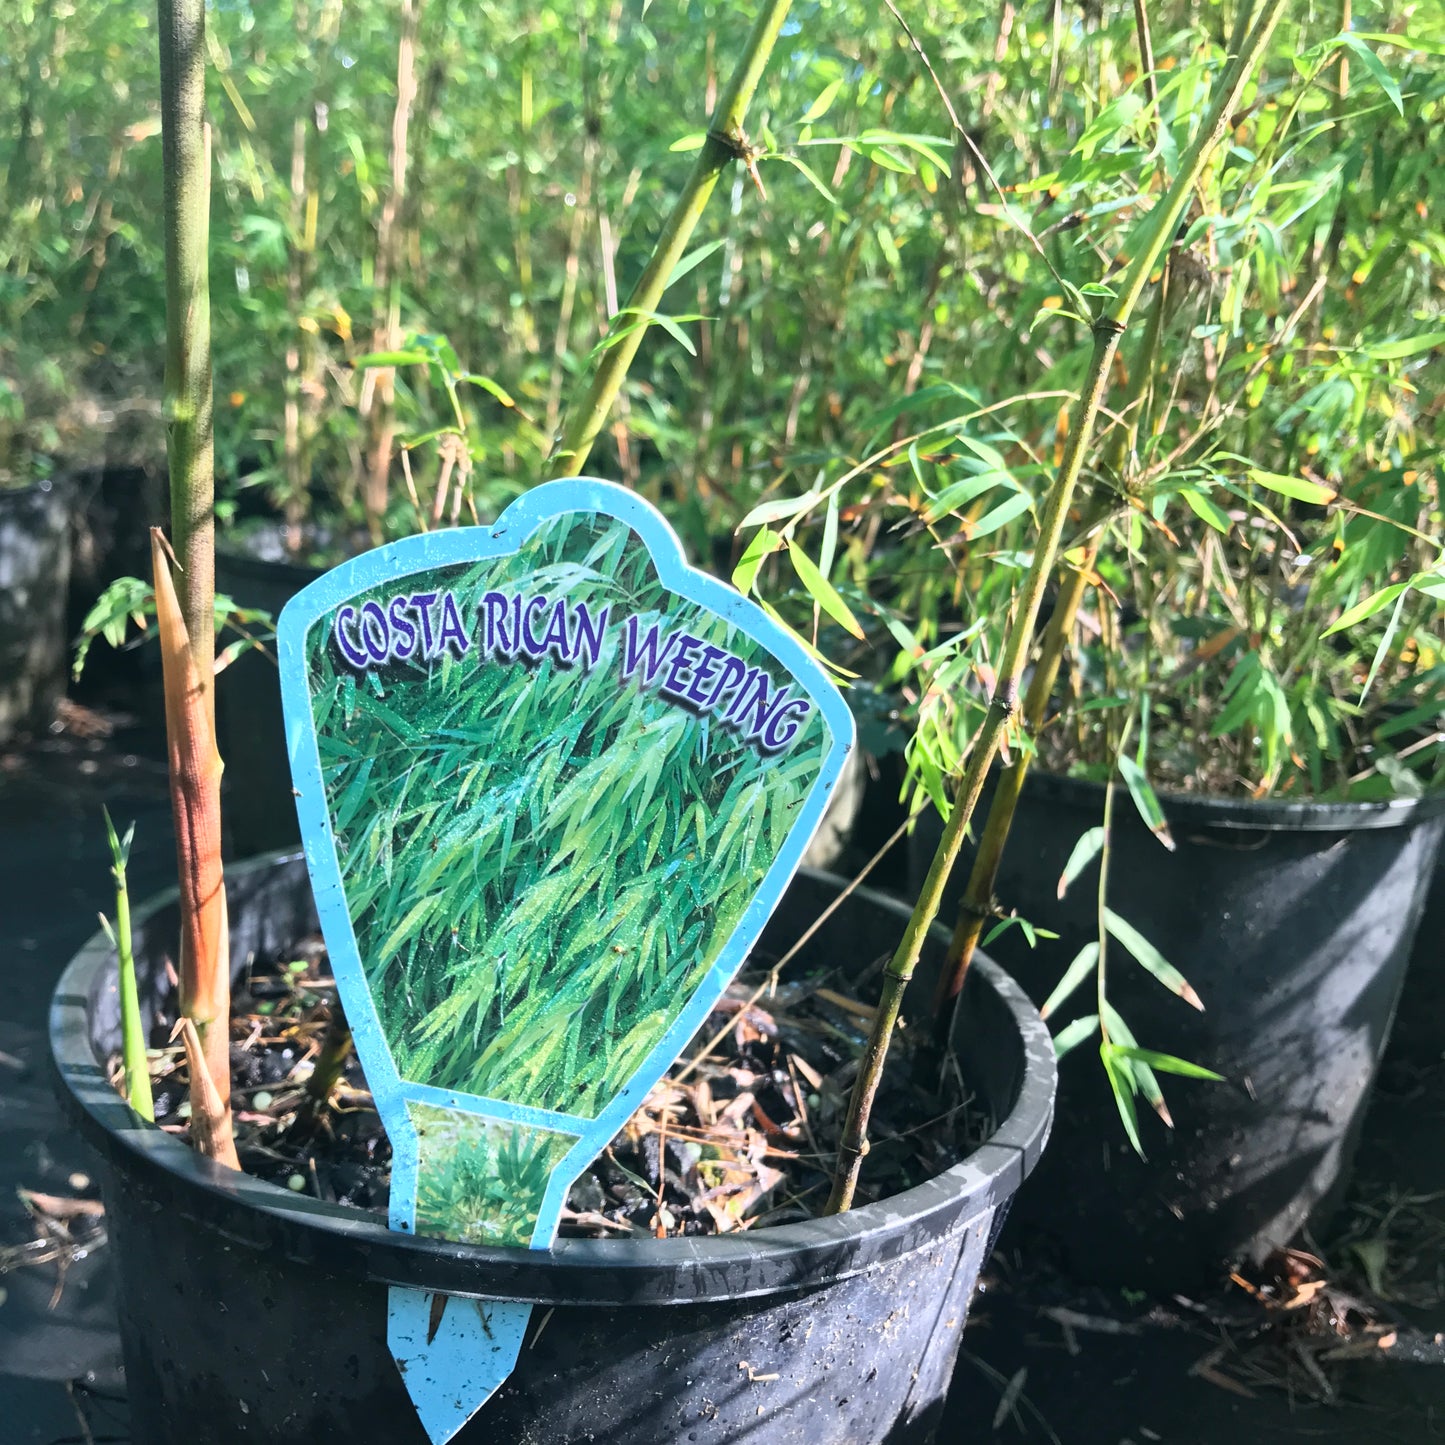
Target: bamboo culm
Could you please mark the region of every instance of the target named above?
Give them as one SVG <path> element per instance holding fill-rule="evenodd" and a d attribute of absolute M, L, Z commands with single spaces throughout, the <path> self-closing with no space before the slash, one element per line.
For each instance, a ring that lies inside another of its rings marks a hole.
<path fill-rule="evenodd" d="M 214 681 L 214 481 L 211 338 L 208 273 L 210 149 L 205 119 L 205 0 L 158 0 L 162 127 L 167 339 L 165 386 L 172 540 L 180 587 L 175 586 L 163 538 L 152 529 L 152 561 L 164 678 L 171 801 L 176 833 L 181 922 L 180 1008 L 195 1045 L 191 1082 L 193 1139 L 201 1150 L 220 1162 L 238 1168 L 231 1132 L 229 1060 L 230 951 L 221 863 L 220 788 L 222 765 L 215 744 Z"/>
<path fill-rule="evenodd" d="M 1224 69 L 1207 115 L 1183 156 L 1168 189 L 1138 225 L 1130 245 L 1130 259 L 1115 294 L 1094 321 L 1094 343 L 1085 382 L 1073 413 L 1064 457 L 1046 500 L 1030 568 L 1005 641 L 992 699 L 977 737 L 940 842 L 901 941 L 884 973 L 882 993 L 851 1098 L 827 1212 L 850 1209 L 867 1146 L 871 1110 L 904 995 L 940 906 L 943 892 L 1005 730 L 1016 719 L 1020 679 L 1033 642 L 1035 625 L 1084 458 L 1091 443 L 1112 359 L 1147 281 L 1169 245 L 1199 177 L 1219 143 L 1288 0 L 1266 0 L 1246 34 L 1243 22 L 1235 29 L 1246 36 Z"/>
<path fill-rule="evenodd" d="M 158 0 L 163 156 L 163 199 L 166 276 L 167 339 L 164 389 L 171 518 L 171 542 L 180 570 L 178 590 L 196 669 L 208 691 L 214 663 L 214 474 L 210 302 L 208 266 L 210 203 L 210 141 L 205 119 L 205 0 Z"/>
<path fill-rule="evenodd" d="M 720 177 L 735 161 L 752 158 L 742 124 L 789 10 L 791 0 L 768 0 L 758 17 L 737 66 L 715 110 L 706 137 L 695 164 L 667 220 L 651 256 L 622 312 L 630 328 L 604 350 L 585 396 L 570 410 L 562 434 L 547 463 L 548 478 L 579 474 L 585 468 L 591 449 L 618 397 L 632 361 L 659 306 L 672 273 L 682 257 Z"/>
<path fill-rule="evenodd" d="M 944 1044 L 952 1021 L 952 1002 L 960 994 L 985 925 L 996 909 L 995 890 L 1004 850 L 1033 757 L 1032 750 L 1020 748 L 1013 762 L 1003 769 L 984 824 L 933 1003 L 935 1041 Z M 1023 726 L 1031 738 L 1038 736 L 1095 562 L 1114 498 L 1101 498 L 1094 519 L 1084 527 L 1083 556 L 1065 564 L 1054 608 L 1042 637 L 1023 707 Z M 1157 364 L 1168 287 L 1169 267 L 1167 261 L 1154 294 L 1125 404 L 1110 465 L 1128 491 L 1127 465 L 1134 451 L 1144 405 Z"/>

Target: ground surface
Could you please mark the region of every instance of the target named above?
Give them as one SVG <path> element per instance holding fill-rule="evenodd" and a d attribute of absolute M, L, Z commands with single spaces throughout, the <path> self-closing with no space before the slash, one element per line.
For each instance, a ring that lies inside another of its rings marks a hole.
<path fill-rule="evenodd" d="M 1006 1231 L 965 1339 L 942 1441 L 1056 1442 L 1060 1445 L 1243 1445 L 1275 1441 L 1345 1445 L 1418 1445 L 1445 1440 L 1445 1362 L 1409 1365 L 1371 1361 L 1323 1366 L 1331 1400 L 1290 1351 L 1289 1336 L 1254 1338 L 1238 1293 L 1186 1306 L 1086 1292 L 1027 1267 L 1028 1241 Z M 120 824 L 138 822 L 130 883 L 137 899 L 168 886 L 174 865 L 163 769 L 155 739 L 121 731 L 108 741 L 67 735 L 0 756 L 0 1180 L 0 1250 L 34 1238 L 34 1225 L 16 1191 L 22 1188 L 64 1197 L 93 1197 L 92 1164 L 53 1103 L 44 1033 L 46 1001 L 63 964 L 96 928 L 97 910 L 110 907 L 108 861 L 99 809 L 104 802 Z M 1412 988 L 1367 1126 L 1350 1205 L 1319 1249 L 1351 1288 L 1359 1284 L 1363 1246 L 1391 1315 L 1429 1338 L 1445 1328 L 1445 1030 L 1432 985 L 1445 963 L 1445 931 L 1438 913 L 1425 921 Z M 68 1268 L 57 1297 L 57 1268 L 50 1264 L 0 1273 L 0 1445 L 99 1445 L 129 1441 L 106 1252 L 103 1246 Z"/>

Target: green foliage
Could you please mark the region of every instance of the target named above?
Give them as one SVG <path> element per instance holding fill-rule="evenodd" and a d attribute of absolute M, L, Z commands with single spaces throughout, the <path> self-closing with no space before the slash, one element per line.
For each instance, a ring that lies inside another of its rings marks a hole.
<path fill-rule="evenodd" d="M 698 555 L 758 592 L 846 669 L 904 689 L 917 728 L 909 747 L 916 806 L 941 806 L 980 720 L 989 669 L 1030 543 L 1034 500 L 1062 445 L 1059 416 L 1086 366 L 1092 308 L 1109 296 L 1138 213 L 1185 147 L 1226 41 L 1219 7 L 1151 6 L 1157 104 L 1140 69 L 1132 7 L 1104 7 L 1063 28 L 923 2 L 907 9 L 978 151 L 956 143 L 938 95 L 887 11 L 851 4 L 806 18 L 806 40 L 775 59 L 759 94 L 757 184 L 742 171 L 672 276 L 665 312 L 640 354 L 594 464 L 664 504 Z M 1422 381 L 1441 351 L 1444 182 L 1432 144 L 1445 114 L 1440 13 L 1423 8 L 1398 25 L 1331 36 L 1312 14 L 1287 23 L 1173 250 L 1153 348 L 1142 326 L 1126 337 L 1111 404 L 1118 420 L 1085 473 L 1108 529 L 1097 569 L 1126 618 L 1119 636 L 1080 633 L 1075 722 L 1044 741 L 1050 767 L 1111 768 L 1117 726 L 1088 702 L 1151 695 L 1149 782 L 1176 788 L 1369 798 L 1429 786 L 1443 764 L 1434 726 L 1393 734 L 1394 720 L 1438 702 L 1440 599 L 1416 586 L 1402 605 L 1335 622 L 1439 562 L 1441 412 Z M 309 513 L 344 534 L 360 514 L 358 397 L 394 363 L 400 440 L 384 520 L 393 533 L 497 509 L 537 476 L 573 385 L 603 341 L 637 322 L 617 312 L 701 141 L 698 100 L 748 17 L 704 1 L 680 11 L 427 4 L 417 38 L 419 91 L 413 108 L 396 317 L 401 357 L 383 362 L 367 344 L 394 297 L 376 282 L 378 230 L 389 199 L 397 32 L 385 6 L 317 2 L 218 6 L 211 17 L 216 172 L 213 279 L 221 472 L 259 484 L 299 530 Z M 132 57 L 149 53 L 149 12 L 86 0 L 22 5 L 0 22 L 16 65 L 0 73 L 0 107 L 24 122 L 0 138 L 11 204 L 0 230 L 0 377 L 39 430 L 75 390 L 124 388 L 158 344 L 161 309 L 155 118 L 146 112 Z M 44 356 L 58 388 L 32 398 Z"/>
<path fill-rule="evenodd" d="M 429 572 L 426 590 L 451 590 L 468 618 L 487 589 L 547 591 L 612 613 L 601 659 L 592 669 L 566 667 L 549 656 L 534 664 L 448 654 L 427 669 L 398 665 L 360 680 L 334 658 L 328 627 L 318 623 L 307 640 L 320 757 L 358 949 L 398 1071 L 404 1079 L 575 1115 L 592 1116 L 640 1066 L 717 958 L 785 838 L 827 747 L 826 727 L 815 711 L 788 752 L 769 758 L 728 730 L 620 677 L 617 650 L 621 619 L 636 616 L 644 630 L 657 620 L 761 662 L 767 656 L 731 625 L 666 592 L 636 536 L 623 523 L 563 519 L 546 526 L 512 557 Z"/>
<path fill-rule="evenodd" d="M 76 641 L 71 678 L 80 680 L 91 647 L 99 638 L 115 649 L 124 646 L 131 626 L 138 630 L 137 644 L 156 637 L 154 585 L 138 577 L 123 577 L 115 580 L 104 590 L 84 618 Z M 229 631 L 238 634 L 218 653 L 215 668 L 219 672 L 240 654 L 254 647 L 263 650 L 274 635 L 274 620 L 264 611 L 239 607 L 228 596 L 217 594 L 214 600 L 215 629 L 218 637 Z"/>
<path fill-rule="evenodd" d="M 574 1136 L 522 1125 L 503 1125 L 457 1110 L 408 1102 L 408 1110 L 418 1135 L 419 1157 L 416 1233 L 477 1244 L 525 1247 L 530 1244 L 549 1177 L 576 1140 Z"/>

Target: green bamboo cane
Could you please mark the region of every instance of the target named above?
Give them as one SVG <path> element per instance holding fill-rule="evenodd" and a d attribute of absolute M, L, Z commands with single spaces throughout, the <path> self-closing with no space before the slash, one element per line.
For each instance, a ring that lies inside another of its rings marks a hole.
<path fill-rule="evenodd" d="M 167 346 L 164 383 L 172 531 L 171 544 L 180 567 L 179 594 L 196 671 L 208 693 L 214 664 L 214 473 L 210 306 L 208 268 L 210 196 L 210 141 L 205 119 L 205 0 L 158 0 L 164 178 L 163 196 L 166 279 Z"/>
<path fill-rule="evenodd" d="M 128 1103 L 143 1119 L 154 1123 L 154 1104 L 136 982 L 130 909 L 126 869 L 135 827 L 133 823 L 122 841 L 107 810 L 103 810 L 111 855 L 116 901 L 114 930 L 102 914 L 102 923 L 117 947 L 119 992 L 122 1032 L 122 1056 Z"/>
<path fill-rule="evenodd" d="M 792 0 L 767 0 L 754 26 L 736 68 L 715 109 L 703 147 L 644 270 L 627 301 L 623 315 L 627 328 L 603 353 L 584 398 L 570 410 L 564 430 L 546 465 L 547 477 L 574 475 L 584 470 L 593 445 L 607 419 L 677 263 L 681 259 L 720 176 L 738 159 L 750 163 L 753 155 L 742 126 L 746 112 L 767 65 Z"/>
<path fill-rule="evenodd" d="M 1033 642 L 1035 625 L 1069 509 L 1106 390 L 1109 367 L 1146 282 L 1171 241 L 1195 185 L 1219 143 L 1288 0 L 1266 0 L 1219 82 L 1209 112 L 1181 159 L 1179 169 L 1163 196 L 1139 223 L 1129 245 L 1130 259 L 1116 294 L 1095 319 L 1093 351 L 1082 390 L 1071 420 L 1065 454 L 1045 502 L 1032 562 L 1005 643 L 990 704 L 974 744 L 951 814 L 901 941 L 884 974 L 882 993 L 850 1102 L 827 1213 L 850 1208 L 865 1153 L 871 1111 L 903 997 L 942 901 L 943 891 L 1005 731 L 1019 712 L 1019 683 Z"/>
<path fill-rule="evenodd" d="M 211 148 L 205 118 L 205 0 L 157 0 L 161 93 L 167 340 L 165 390 L 171 506 L 171 549 L 179 566 L 178 591 L 158 528 L 152 530 L 152 563 L 163 665 L 171 799 L 176 832 L 181 921 L 180 1008 L 194 1042 L 191 1087 L 193 1143 L 230 1168 L 238 1166 L 231 1130 L 229 1056 L 229 943 L 221 859 L 220 781 L 223 767 L 215 744 L 214 505 L 213 399 L 208 262 Z"/>

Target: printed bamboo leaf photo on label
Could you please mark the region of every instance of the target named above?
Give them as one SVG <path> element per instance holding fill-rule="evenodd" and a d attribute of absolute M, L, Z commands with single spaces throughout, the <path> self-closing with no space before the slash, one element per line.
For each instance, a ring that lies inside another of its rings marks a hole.
<path fill-rule="evenodd" d="M 777 662 L 736 628 L 667 592 L 631 529 L 616 520 L 562 518 L 509 558 L 433 570 L 343 606 L 311 627 L 307 648 L 323 774 L 352 923 L 391 1052 L 402 1079 L 564 1114 L 590 1116 L 652 1048 L 710 963 L 767 869 L 820 765 L 827 733 L 815 707 L 776 677 Z M 364 795 L 385 801 L 360 819 L 356 805 Z"/>

